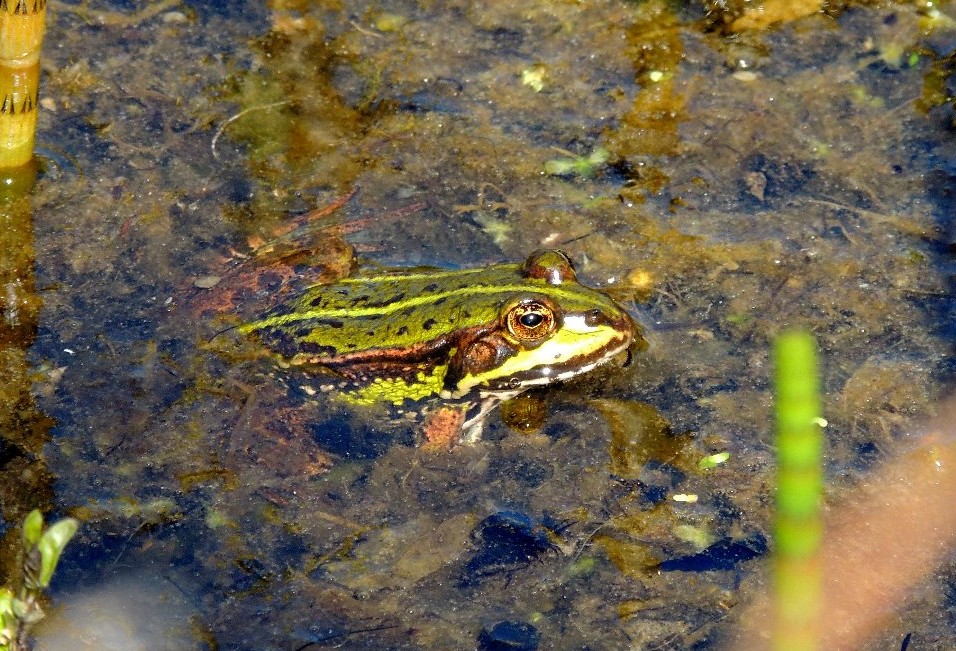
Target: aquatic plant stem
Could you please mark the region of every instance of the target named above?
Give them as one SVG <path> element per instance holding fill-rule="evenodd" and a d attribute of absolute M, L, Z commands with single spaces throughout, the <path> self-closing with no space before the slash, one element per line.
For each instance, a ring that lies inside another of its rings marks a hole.
<path fill-rule="evenodd" d="M 775 533 L 776 550 L 774 560 L 775 608 L 773 647 L 776 651 L 812 651 L 817 648 L 822 579 L 820 549 L 823 530 L 820 505 L 823 487 L 821 465 L 823 444 L 819 422 L 820 410 L 815 339 L 808 333 L 794 331 L 781 334 L 775 345 L 775 364 L 777 447 L 778 458 Z"/>
<path fill-rule="evenodd" d="M 37 117 L 40 68 L 39 56 L 45 30 L 46 0 L 8 0 L 0 3 L 0 169 L 18 168 L 29 163 L 33 155 Z"/>

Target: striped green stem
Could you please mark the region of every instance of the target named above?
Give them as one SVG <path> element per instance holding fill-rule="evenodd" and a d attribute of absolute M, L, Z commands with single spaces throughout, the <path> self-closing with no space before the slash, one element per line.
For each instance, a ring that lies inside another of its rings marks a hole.
<path fill-rule="evenodd" d="M 821 564 L 820 547 L 823 529 L 821 514 L 822 478 L 821 466 L 823 441 L 820 425 L 820 408 L 815 339 L 805 332 L 792 331 L 781 334 L 775 345 L 775 371 L 778 469 L 776 502 L 774 578 L 775 584 L 775 626 L 773 648 L 777 651 L 813 651 L 817 648 L 819 611 L 821 600 Z"/>

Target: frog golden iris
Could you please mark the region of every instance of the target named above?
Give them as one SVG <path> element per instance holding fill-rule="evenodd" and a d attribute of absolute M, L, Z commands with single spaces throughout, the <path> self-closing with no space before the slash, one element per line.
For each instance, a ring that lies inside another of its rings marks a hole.
<path fill-rule="evenodd" d="M 607 295 L 578 283 L 570 258 L 561 251 L 544 250 L 533 253 L 523 264 L 500 264 L 478 269 L 409 271 L 354 276 L 329 285 L 315 285 L 268 311 L 261 319 L 240 326 L 239 331 L 256 336 L 277 356 L 280 365 L 296 367 L 318 379 L 319 388 L 338 391 L 340 398 L 353 404 L 389 403 L 404 412 L 425 413 L 435 404 L 456 405 L 464 417 L 460 428 L 476 439 L 482 420 L 498 403 L 529 388 L 572 378 L 608 361 L 643 339 L 638 328 L 627 312 Z"/>

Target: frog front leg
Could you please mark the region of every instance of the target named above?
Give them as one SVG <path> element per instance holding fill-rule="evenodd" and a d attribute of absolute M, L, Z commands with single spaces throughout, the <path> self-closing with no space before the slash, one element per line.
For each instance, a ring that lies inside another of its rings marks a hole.
<path fill-rule="evenodd" d="M 508 392 L 482 393 L 479 399 L 458 404 L 451 403 L 442 405 L 429 414 L 423 429 L 426 441 L 423 447 L 434 448 L 448 448 L 457 442 L 466 445 L 474 445 L 481 440 L 485 422 L 489 414 L 502 402 L 518 395 L 521 391 Z"/>

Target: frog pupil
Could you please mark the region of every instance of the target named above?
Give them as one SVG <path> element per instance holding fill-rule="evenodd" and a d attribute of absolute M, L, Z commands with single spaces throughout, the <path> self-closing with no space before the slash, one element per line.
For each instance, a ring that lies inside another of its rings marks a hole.
<path fill-rule="evenodd" d="M 519 318 L 519 322 L 524 326 L 528 328 L 534 328 L 541 324 L 544 320 L 544 316 L 539 313 L 535 312 L 531 312 L 524 314 Z"/>

